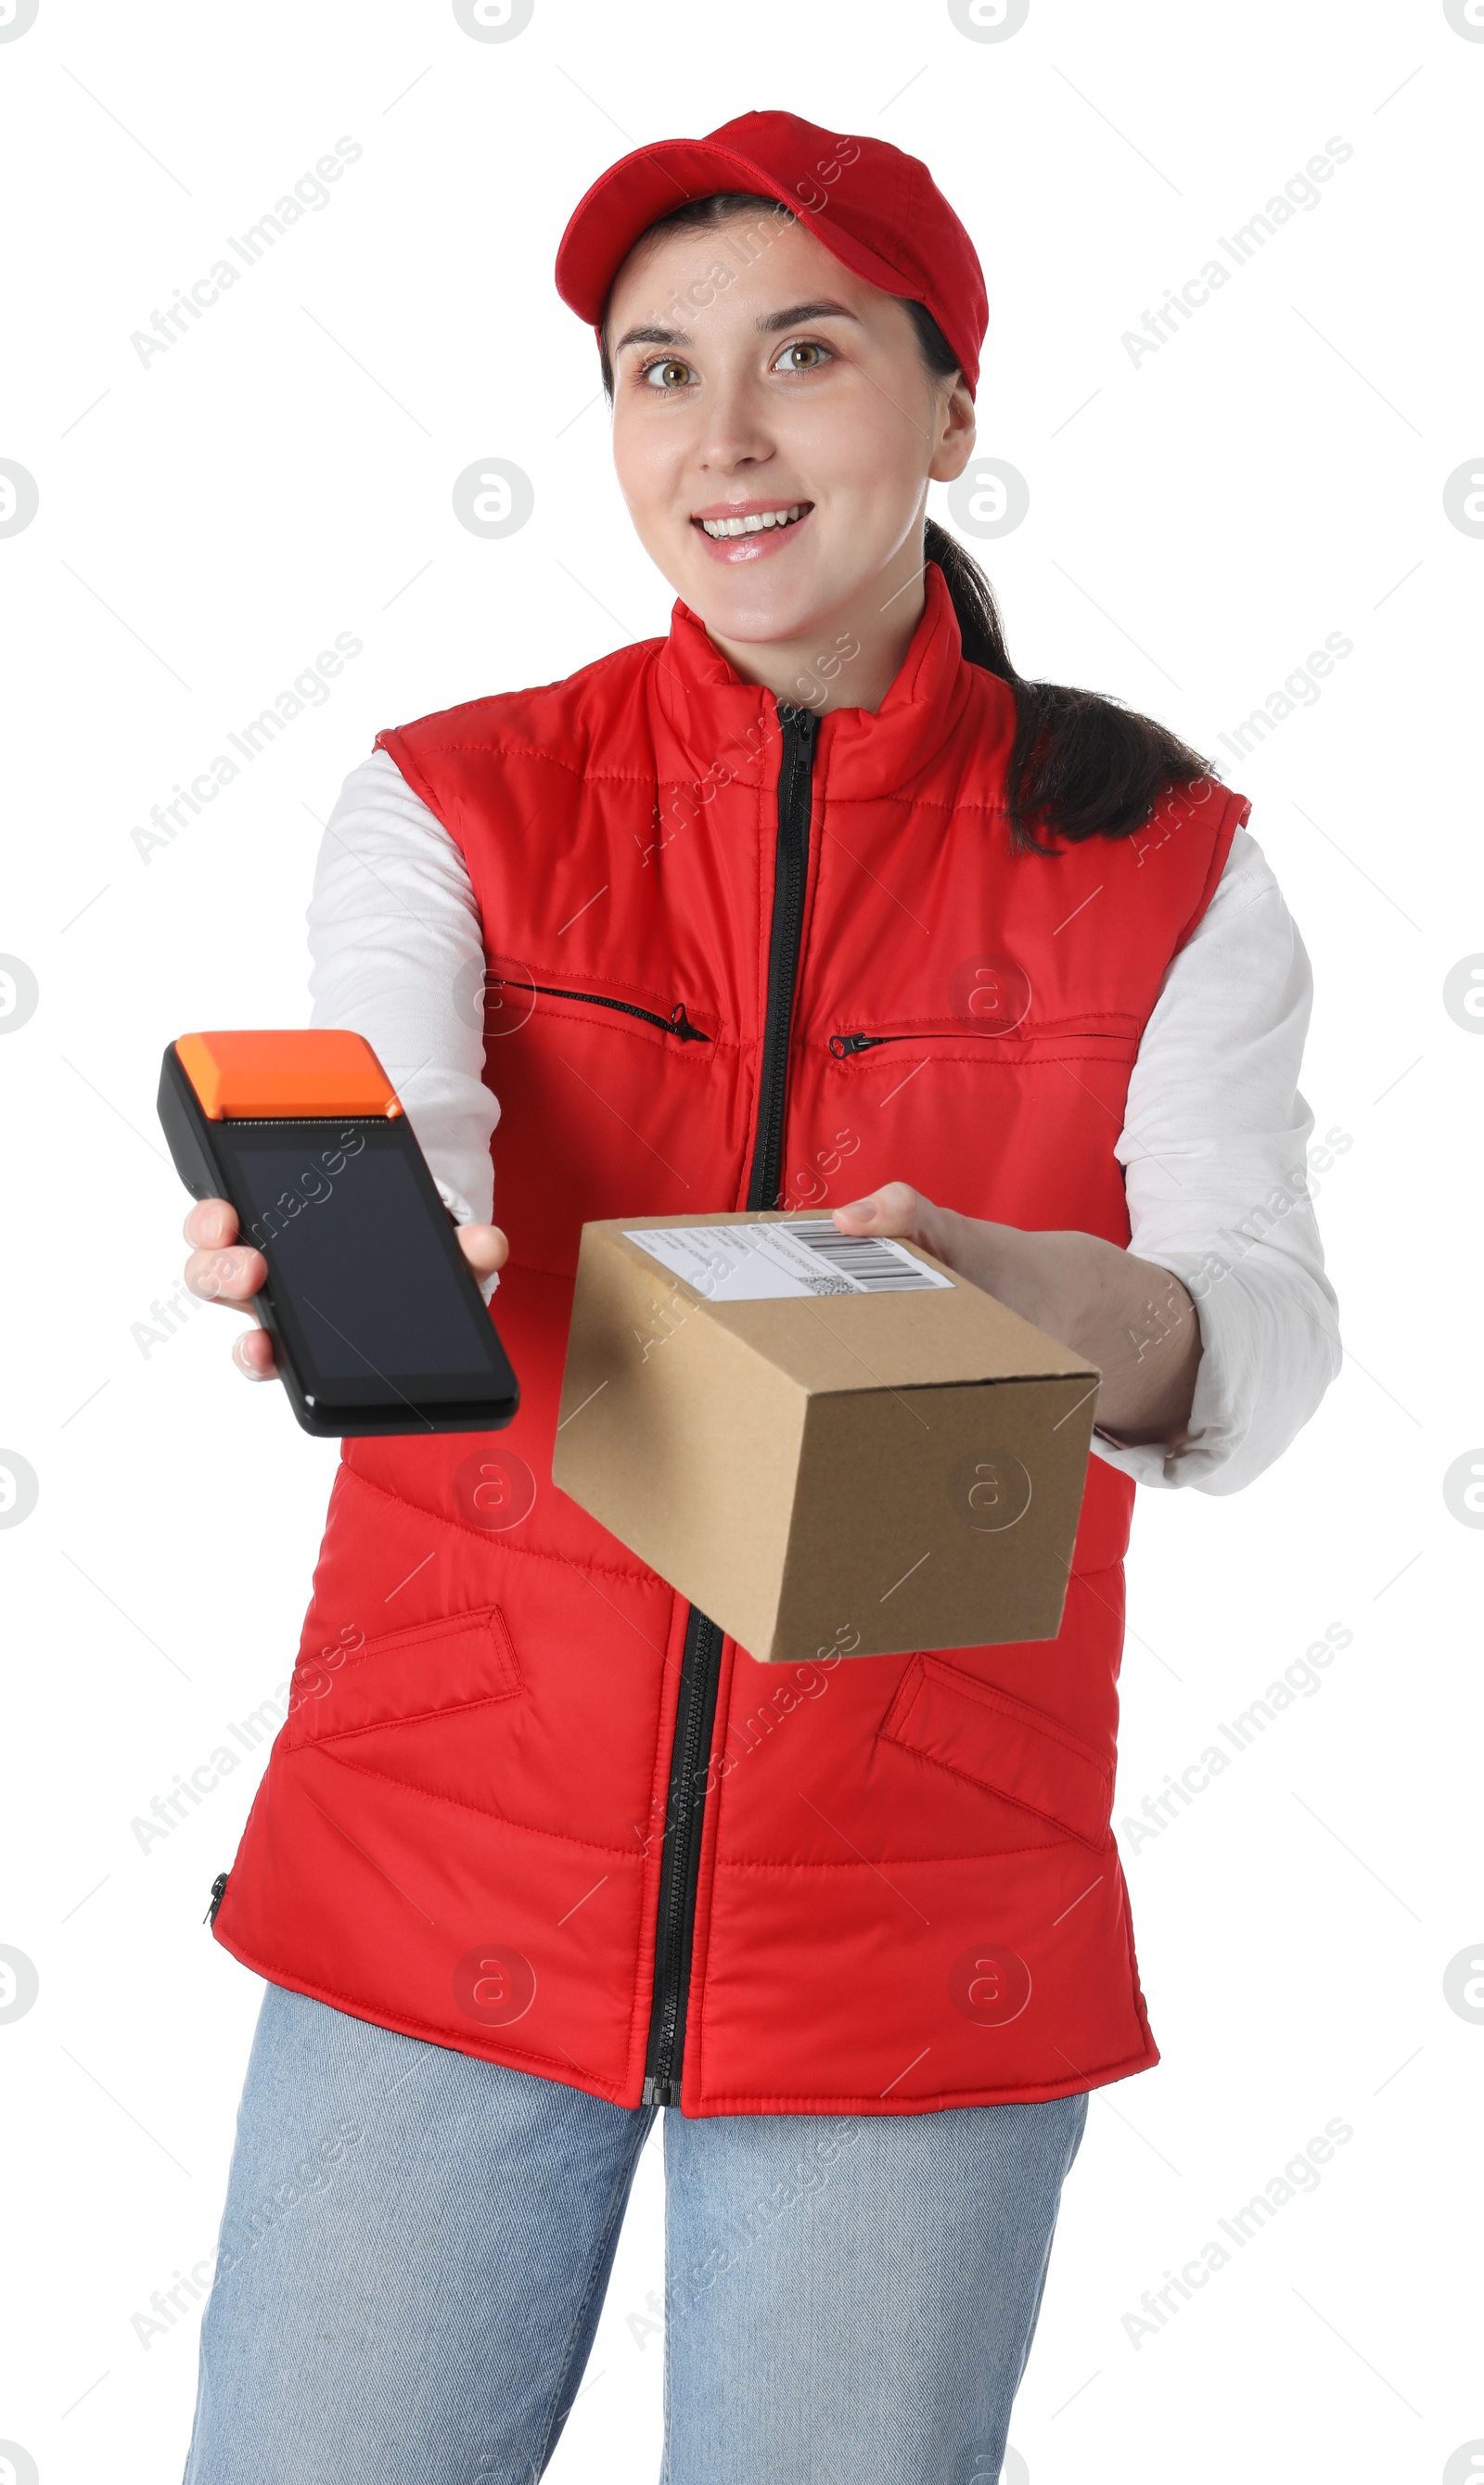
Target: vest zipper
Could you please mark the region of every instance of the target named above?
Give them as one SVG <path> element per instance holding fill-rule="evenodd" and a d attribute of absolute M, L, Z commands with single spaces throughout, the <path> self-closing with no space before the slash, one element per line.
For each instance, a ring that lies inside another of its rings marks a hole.
<path fill-rule="evenodd" d="M 708 1041 L 713 1040 L 690 1023 L 683 1002 L 677 1002 L 668 1018 L 657 1013 L 615 998 L 559 988 L 533 985 L 530 989 L 549 997 L 565 997 L 605 1007 L 630 1015 L 675 1035 L 683 1041 Z"/>
<path fill-rule="evenodd" d="M 685 2035 L 700 1856 L 724 1633 L 718 1625 L 692 1604 L 686 1625 L 668 1793 L 656 1936 L 653 1998 L 642 2101 L 646 2105 L 678 2105 Z M 747 1203 L 750 1209 L 775 1208 L 781 1200 L 783 1129 L 791 1021 L 800 947 L 807 873 L 816 717 L 812 711 L 778 705 L 783 750 L 779 785 L 774 892 L 758 1105 Z"/>
<path fill-rule="evenodd" d="M 662 2105 L 677 2104 L 689 1982 L 700 1847 L 723 1635 L 719 1627 L 693 1605 L 687 1616 L 669 1787 L 656 1934 L 654 1987 L 643 2103 Z"/>
<path fill-rule="evenodd" d="M 763 1053 L 754 1161 L 747 1204 L 750 1209 L 774 1209 L 782 1200 L 783 1120 L 791 1022 L 807 871 L 815 725 L 814 711 L 780 706 L 778 711 L 783 743 L 778 796 L 778 826 Z"/>
<path fill-rule="evenodd" d="M 213 1925 L 228 1885 L 229 1873 L 221 1872 L 215 1878 L 211 1886 L 210 1898 L 207 1912 L 202 1921 Z"/>

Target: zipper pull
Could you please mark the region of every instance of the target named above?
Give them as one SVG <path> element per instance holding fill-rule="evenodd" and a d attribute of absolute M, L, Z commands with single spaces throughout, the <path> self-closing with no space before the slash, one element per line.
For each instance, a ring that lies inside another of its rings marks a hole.
<path fill-rule="evenodd" d="M 871 1036 L 863 1032 L 833 1035 L 829 1040 L 829 1050 L 834 1057 L 841 1059 L 882 1043 L 886 1039 Z"/>
<path fill-rule="evenodd" d="M 669 1024 L 671 1030 L 683 1041 L 707 1041 L 712 1040 L 703 1031 L 695 1027 L 689 1021 L 683 1002 L 677 1002 L 671 1013 Z"/>
<path fill-rule="evenodd" d="M 225 1871 L 218 1874 L 211 1885 L 210 1898 L 207 1913 L 203 1919 L 203 1923 L 214 1925 L 229 1880 L 229 1873 Z"/>

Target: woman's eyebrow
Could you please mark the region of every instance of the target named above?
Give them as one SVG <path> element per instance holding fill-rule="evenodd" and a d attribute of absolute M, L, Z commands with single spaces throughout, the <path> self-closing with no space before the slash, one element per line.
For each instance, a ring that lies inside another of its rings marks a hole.
<path fill-rule="evenodd" d="M 855 314 L 851 313 L 843 306 L 829 299 L 796 305 L 773 314 L 759 315 L 756 324 L 760 333 L 772 333 L 811 320 L 831 316 L 850 319 L 859 324 Z"/>
<path fill-rule="evenodd" d="M 649 324 L 633 327 L 623 334 L 612 350 L 616 355 L 631 344 L 655 344 L 663 346 L 688 346 L 693 341 L 689 333 L 684 330 Z"/>

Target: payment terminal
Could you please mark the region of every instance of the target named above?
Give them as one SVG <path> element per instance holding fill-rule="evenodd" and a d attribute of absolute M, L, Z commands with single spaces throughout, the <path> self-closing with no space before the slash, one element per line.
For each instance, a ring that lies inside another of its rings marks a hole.
<path fill-rule="evenodd" d="M 177 1169 L 195 1198 L 223 1197 L 237 1210 L 238 1240 L 263 1252 L 268 1277 L 250 1307 L 274 1343 L 275 1357 L 297 1420 L 311 1434 L 335 1436 L 493 1431 L 508 1425 L 518 1406 L 518 1384 L 407 1117 L 371 1045 L 349 1029 L 205 1031 L 181 1036 L 164 1053 L 157 1109 Z"/>

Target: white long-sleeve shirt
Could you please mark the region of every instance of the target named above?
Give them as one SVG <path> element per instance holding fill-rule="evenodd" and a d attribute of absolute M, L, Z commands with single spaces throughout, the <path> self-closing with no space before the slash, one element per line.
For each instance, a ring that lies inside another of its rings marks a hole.
<path fill-rule="evenodd" d="M 1202 1344 L 1188 1439 L 1180 1448 L 1120 1446 L 1098 1434 L 1095 1452 L 1140 1483 L 1234 1492 L 1270 1465 L 1313 1412 L 1340 1362 L 1335 1309 L 1305 1179 L 1313 1117 L 1296 1086 L 1313 995 L 1307 953 L 1255 839 L 1239 829 L 1221 881 L 1196 931 L 1171 964 L 1139 1047 L 1115 1154 L 1124 1169 L 1133 1252 L 1179 1276 L 1195 1300 Z M 351 1027 L 368 1038 L 401 1097 L 443 1197 L 459 1223 L 492 1215 L 491 1137 L 499 1104 L 483 1081 L 484 1049 L 476 1012 L 460 1014 L 454 993 L 476 989 L 485 961 L 479 909 L 458 846 L 380 751 L 347 778 L 321 844 L 309 917 L 314 1024 Z"/>

